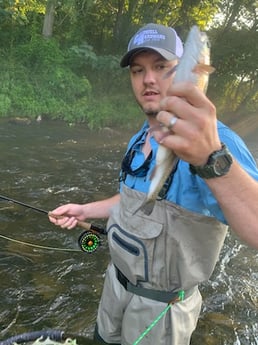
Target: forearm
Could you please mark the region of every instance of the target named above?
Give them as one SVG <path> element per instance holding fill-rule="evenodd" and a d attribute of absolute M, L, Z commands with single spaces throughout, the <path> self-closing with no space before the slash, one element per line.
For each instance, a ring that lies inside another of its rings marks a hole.
<path fill-rule="evenodd" d="M 242 169 L 238 163 L 234 161 L 228 173 L 224 176 L 205 180 L 217 199 L 230 226 L 237 234 L 240 238 L 253 247 L 258 248 L 258 225 L 257 221 L 258 211 L 258 182 L 253 179 Z"/>
<path fill-rule="evenodd" d="M 96 218 L 94 219 L 101 218 L 108 218 L 110 215 L 111 208 L 117 204 L 120 200 L 120 194 L 117 194 L 112 197 L 107 199 L 94 202 L 88 203 L 84 205 L 84 210 L 85 219 L 90 218 Z"/>

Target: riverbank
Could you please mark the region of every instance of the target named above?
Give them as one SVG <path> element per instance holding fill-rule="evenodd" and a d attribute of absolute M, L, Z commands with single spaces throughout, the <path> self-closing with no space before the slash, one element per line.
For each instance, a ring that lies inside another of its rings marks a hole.
<path fill-rule="evenodd" d="M 236 132 L 245 139 L 251 137 L 255 136 L 258 132 L 258 114 L 253 113 L 240 117 L 241 116 L 236 117 L 233 115 L 229 117 L 224 117 L 220 120 Z M 96 131 L 96 129 L 92 129 L 85 123 L 77 123 L 69 122 L 61 120 L 56 120 L 46 119 L 43 117 L 39 117 L 34 120 L 26 117 L 13 117 L 9 118 L 1 118 L 0 121 L 2 124 L 7 122 L 18 125 L 29 125 L 35 122 L 39 124 L 43 122 L 51 122 L 55 123 L 57 122 L 67 124 L 67 126 L 72 127 L 77 126 L 84 127 L 93 131 Z M 105 133 L 109 136 L 116 135 L 125 130 L 128 130 L 128 126 L 124 126 L 120 124 L 119 126 L 113 126 L 111 127 L 107 126 L 97 129 L 98 130 Z M 130 128 L 132 132 L 139 127 L 144 120 L 144 116 L 138 116 L 140 117 L 135 119 L 135 123 L 131 123 Z"/>

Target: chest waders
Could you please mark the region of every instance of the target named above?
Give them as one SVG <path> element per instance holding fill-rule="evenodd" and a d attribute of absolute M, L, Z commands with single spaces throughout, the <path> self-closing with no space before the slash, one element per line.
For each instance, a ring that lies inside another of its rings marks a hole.
<path fill-rule="evenodd" d="M 192 333 L 196 326 L 201 306 L 201 297 L 197 287 L 199 283 L 208 280 L 213 271 L 226 235 L 227 227 L 213 218 L 191 212 L 165 200 L 156 201 L 154 209 L 149 217 L 140 211 L 134 214 L 144 199 L 145 194 L 131 189 L 123 185 L 120 204 L 113 209 L 107 225 L 111 262 L 106 273 L 105 282 L 97 319 L 98 331 L 102 339 L 109 344 L 115 344 L 132 345 L 137 338 L 149 325 L 172 299 L 176 297 L 180 290 L 185 290 L 185 300 L 175 304 L 152 331 L 141 341 L 142 345 L 152 344 L 167 345 L 188 345 Z"/>

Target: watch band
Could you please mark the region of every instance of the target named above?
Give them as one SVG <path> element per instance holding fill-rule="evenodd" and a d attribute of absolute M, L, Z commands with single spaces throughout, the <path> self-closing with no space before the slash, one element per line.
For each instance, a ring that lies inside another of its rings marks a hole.
<path fill-rule="evenodd" d="M 221 143 L 221 147 L 222 146 L 220 150 L 215 151 L 210 155 L 206 164 L 202 166 L 194 166 L 190 164 L 189 168 L 192 174 L 196 174 L 202 178 L 208 179 L 211 178 L 223 176 L 227 174 L 230 168 L 233 161 L 232 156 L 226 145 L 223 143 Z"/>

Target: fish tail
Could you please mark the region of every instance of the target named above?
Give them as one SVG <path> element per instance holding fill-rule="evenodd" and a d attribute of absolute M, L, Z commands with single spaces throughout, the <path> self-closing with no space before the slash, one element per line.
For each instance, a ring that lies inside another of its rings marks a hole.
<path fill-rule="evenodd" d="M 199 63 L 193 68 L 192 72 L 197 73 L 205 73 L 210 74 L 214 72 L 215 70 L 216 69 L 212 66 L 207 64 L 201 63 Z"/>
<path fill-rule="evenodd" d="M 155 202 L 154 200 L 149 200 L 151 199 L 146 198 L 143 202 L 133 213 L 133 215 L 134 215 L 140 211 L 144 213 L 144 214 L 149 216 L 152 212 L 154 208 Z"/>

